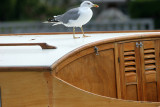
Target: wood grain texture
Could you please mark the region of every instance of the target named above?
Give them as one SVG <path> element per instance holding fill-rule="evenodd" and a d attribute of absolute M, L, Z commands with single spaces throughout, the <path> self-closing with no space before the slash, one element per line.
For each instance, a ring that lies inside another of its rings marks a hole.
<path fill-rule="evenodd" d="M 124 46 L 121 42 L 119 45 L 118 43 L 118 50 L 120 62 L 119 61 L 120 71 L 120 75 L 121 89 L 122 99 L 126 99 L 126 81 L 125 74 L 124 70 L 125 72 L 124 63 Z"/>
<path fill-rule="evenodd" d="M 71 84 L 80 88 L 88 91 L 94 93 L 105 96 L 107 96 L 115 98 L 117 97 L 116 79 L 114 61 L 114 51 L 113 49 L 109 49 L 107 50 L 99 51 L 99 55 L 97 55 L 94 53 L 89 54 L 74 61 L 66 66 L 60 71 L 56 73 L 56 76 L 62 79 Z"/>
<path fill-rule="evenodd" d="M 140 57 L 141 59 L 140 55 L 140 52 L 139 47 L 136 47 L 136 43 L 134 47 L 135 47 L 135 54 L 136 60 L 135 58 L 136 66 L 137 71 L 136 69 L 137 77 L 137 91 L 138 97 L 138 101 L 143 101 L 143 97 L 142 86 L 142 75 L 141 68 L 141 64 Z M 138 43 L 139 43 L 139 42 L 138 41 Z"/>
<path fill-rule="evenodd" d="M 157 70 L 157 61 L 158 61 L 156 56 L 156 52 L 158 51 L 155 45 L 156 43 L 155 39 L 150 41 L 142 41 L 143 45 L 140 49 L 141 57 L 141 64 L 142 68 L 141 66 L 142 72 L 142 81 L 143 95 L 144 101 L 158 101 L 157 88 L 157 79 L 156 77 L 158 68 Z M 154 59 L 154 64 L 153 62 Z M 148 63 L 145 62 L 147 61 Z"/>
<path fill-rule="evenodd" d="M 44 72 L 0 72 L 0 83 L 2 99 L 2 107 L 48 107 L 49 105 L 49 101 L 48 92 L 47 82 L 44 75 Z"/>
<path fill-rule="evenodd" d="M 123 99 L 130 100 L 140 100 L 139 92 L 136 90 L 139 90 L 139 87 L 136 86 L 139 85 L 138 82 L 137 73 L 138 69 L 137 62 L 138 62 L 137 60 L 137 56 L 135 44 L 137 42 L 127 42 L 126 43 L 122 43 L 118 44 L 120 45 L 119 49 L 120 59 L 121 76 L 123 89 L 122 93 L 123 95 Z"/>
<path fill-rule="evenodd" d="M 54 78 L 54 85 L 55 83 L 54 92 L 54 107 L 159 107 L 160 105 L 160 103 L 144 102 L 128 101 L 122 100 L 118 100 L 113 98 L 105 97 L 88 92 L 75 87 L 63 81 L 56 78 Z"/>
<path fill-rule="evenodd" d="M 130 85 L 127 85 L 126 88 L 127 88 L 126 97 L 127 100 L 132 100 L 137 101 L 138 99 L 137 86 L 138 85 L 132 85 L 134 84 Z"/>
<path fill-rule="evenodd" d="M 147 83 L 146 86 L 146 94 L 147 98 L 146 96 L 146 101 L 158 102 L 156 101 L 158 101 L 157 98 L 157 87 L 156 82 L 150 82 L 152 83 Z"/>
<path fill-rule="evenodd" d="M 118 45 L 119 44 L 115 43 L 115 50 L 114 48 L 115 52 L 114 50 L 115 54 L 114 52 L 115 56 L 115 64 L 116 76 L 117 90 L 117 97 L 118 99 L 122 99 L 121 86 L 121 82 L 120 69 L 119 62 L 120 64 L 119 60 L 121 60 L 119 58 Z"/>
<path fill-rule="evenodd" d="M 109 44 L 104 44 L 96 45 L 92 46 L 88 48 L 83 48 L 79 49 L 79 48 L 73 51 L 72 52 L 72 53 L 67 55 L 62 58 L 54 65 L 52 65 L 53 70 L 56 66 L 56 70 L 57 72 L 61 70 L 63 67 L 77 59 L 89 54 L 93 53 L 94 51 L 95 53 L 94 46 L 95 46 L 99 49 L 97 50 L 100 51 L 107 49 L 113 49 L 114 48 L 114 44 L 112 43 L 107 43 Z M 83 47 L 89 47 L 87 46 L 89 45 L 85 46 Z"/>
<path fill-rule="evenodd" d="M 157 82 L 157 90 L 158 100 L 160 103 L 160 40 L 156 40 L 155 42 L 155 46 L 156 52 L 155 51 L 156 59 L 156 63 L 157 67 L 156 65 L 156 70 L 157 76 L 156 74 Z"/>
<path fill-rule="evenodd" d="M 53 90 L 54 92 L 53 88 L 55 84 L 53 84 L 53 78 L 51 74 L 51 72 L 44 72 L 44 77 L 47 84 L 47 89 L 49 90 L 45 90 L 48 92 L 48 107 L 53 107 L 54 101 L 54 100 L 53 97 L 54 99 L 53 95 L 54 97 Z"/>
<path fill-rule="evenodd" d="M 51 71 L 51 67 L 49 66 L 8 66 L 10 67 L 6 66 L 8 67 L 3 66 L 5 67 L 0 67 L 0 72 L 12 72 L 17 71 L 21 72 L 34 71 L 39 72 L 44 71 L 42 72 L 47 72 Z"/>

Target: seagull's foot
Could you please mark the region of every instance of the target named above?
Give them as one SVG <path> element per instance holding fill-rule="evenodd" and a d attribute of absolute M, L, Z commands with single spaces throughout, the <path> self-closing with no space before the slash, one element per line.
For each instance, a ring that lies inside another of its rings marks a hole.
<path fill-rule="evenodd" d="M 83 35 L 83 38 L 88 37 L 92 37 L 90 36 Z"/>
<path fill-rule="evenodd" d="M 75 39 L 79 39 L 81 37 L 72 37 Z"/>

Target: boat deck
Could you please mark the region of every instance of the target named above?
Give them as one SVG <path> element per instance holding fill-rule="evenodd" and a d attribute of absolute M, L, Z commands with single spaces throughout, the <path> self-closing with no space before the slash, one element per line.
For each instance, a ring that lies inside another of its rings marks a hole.
<path fill-rule="evenodd" d="M 57 47 L 56 49 L 43 49 L 39 46 L 0 46 L 0 57 L 1 55 L 0 62 L 0 67 L 25 67 L 31 66 L 32 67 L 40 67 L 44 66 L 48 67 L 50 66 L 57 61 L 62 57 L 68 53 L 73 51 L 74 50 L 87 44 L 89 44 L 97 41 L 101 41 L 107 39 L 111 39 L 119 37 L 126 37 L 138 34 L 151 34 L 158 33 L 160 34 L 159 32 L 134 32 L 110 33 L 100 33 L 96 32 L 98 33 L 93 33 L 85 34 L 91 36 L 91 37 L 82 38 L 82 35 L 83 34 L 76 34 L 77 37 L 81 37 L 80 39 L 73 39 L 72 34 L 51 34 L 47 35 L 43 34 L 37 35 L 39 34 L 33 35 L 25 35 L 27 34 L 21 35 L 23 34 L 19 35 L 4 35 L 4 37 L 1 33 L 0 39 L 0 43 L 46 43 L 49 45 Z"/>

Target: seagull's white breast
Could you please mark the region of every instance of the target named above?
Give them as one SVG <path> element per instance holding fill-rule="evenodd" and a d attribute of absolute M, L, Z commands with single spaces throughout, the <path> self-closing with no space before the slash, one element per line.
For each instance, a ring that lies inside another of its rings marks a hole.
<path fill-rule="evenodd" d="M 70 20 L 68 24 L 64 26 L 73 27 L 80 27 L 88 22 L 89 22 L 92 17 L 93 13 L 91 9 L 88 7 L 79 7 L 79 13 L 80 15 L 78 19 L 76 20 Z"/>

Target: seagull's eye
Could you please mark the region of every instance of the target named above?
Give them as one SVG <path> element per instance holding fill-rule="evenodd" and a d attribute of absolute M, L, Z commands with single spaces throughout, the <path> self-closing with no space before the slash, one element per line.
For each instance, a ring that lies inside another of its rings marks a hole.
<path fill-rule="evenodd" d="M 90 5 L 90 3 L 86 3 L 89 5 Z"/>

